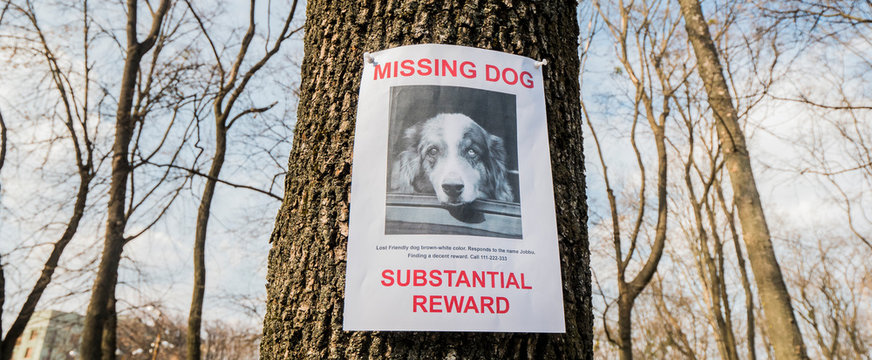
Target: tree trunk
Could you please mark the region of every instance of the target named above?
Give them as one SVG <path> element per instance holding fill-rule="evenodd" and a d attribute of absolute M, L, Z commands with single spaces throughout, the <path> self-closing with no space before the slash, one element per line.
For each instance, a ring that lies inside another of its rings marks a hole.
<path fill-rule="evenodd" d="M 131 170 L 128 157 L 129 147 L 135 125 L 134 117 L 131 111 L 141 58 L 154 44 L 160 31 L 162 21 L 169 8 L 169 0 L 162 0 L 159 7 L 153 16 L 152 26 L 146 39 L 141 42 L 137 42 L 137 0 L 128 0 L 126 32 L 127 32 L 127 47 L 116 116 L 107 218 L 104 247 L 84 322 L 80 347 L 80 355 L 82 359 L 90 360 L 100 358 L 104 325 L 115 314 L 108 314 L 107 310 L 110 305 L 114 310 L 114 294 L 118 267 L 125 242 L 124 233 L 127 218 L 125 211 L 127 180 Z"/>
<path fill-rule="evenodd" d="M 714 258 L 707 255 L 706 260 L 711 262 L 710 271 L 712 275 L 711 280 L 712 289 L 717 290 L 712 292 L 712 296 L 718 296 L 712 302 L 715 306 L 716 311 L 715 316 L 716 323 L 718 327 L 718 331 L 723 339 L 724 352 L 721 358 L 732 360 L 739 360 L 738 349 L 733 328 L 731 304 L 727 288 L 724 252 L 723 253 L 724 241 L 716 230 L 718 227 L 717 216 L 711 203 L 715 199 L 707 194 L 703 202 L 711 231 L 711 239 L 713 242 Z M 706 254 L 708 253 L 706 244 Z M 713 172 L 712 177 L 716 176 Z"/>
<path fill-rule="evenodd" d="M 7 143 L 7 128 L 1 111 L 0 114 L 0 169 L 1 171 L 5 162 Z M 5 303 L 5 271 L 2 265 L 2 256 L 0 256 L 0 333 L 2 333 L 2 310 Z M 2 190 L 2 184 L 0 184 L 0 190 Z M 7 7 L 10 5 L 7 2 Z"/>
<path fill-rule="evenodd" d="M 118 268 L 124 244 L 124 230 L 126 225 L 125 206 L 127 179 L 130 169 L 128 161 L 128 148 L 131 138 L 133 127 L 129 111 L 123 114 L 122 105 L 117 112 L 115 143 L 113 147 L 113 155 L 108 216 L 103 250 L 97 276 L 94 283 L 89 304 L 84 323 L 81 347 L 81 355 L 83 359 L 96 359 L 100 357 L 103 331 L 104 325 L 110 315 L 106 312 L 108 303 L 114 296 L 114 281 Z M 132 85 L 134 81 L 136 70 L 131 70 L 133 74 L 129 76 L 128 68 L 132 67 L 128 62 L 125 66 L 125 73 L 122 82 L 122 89 L 128 84 Z M 129 92 L 122 91 L 122 100 L 127 95 L 128 99 L 132 98 L 132 86 Z"/>
<path fill-rule="evenodd" d="M 428 2 L 374 2 L 313 0 L 308 2 L 300 104 L 290 161 L 284 202 L 278 214 L 269 259 L 268 298 L 261 352 L 262 359 L 385 358 L 454 358 L 489 359 L 494 358 L 575 359 L 592 358 L 592 321 L 583 160 L 578 75 L 576 1 L 533 3 L 520 0 L 450 0 L 438 5 Z M 553 169 L 566 323 L 566 334 L 390 332 L 344 332 L 342 326 L 347 238 L 340 229 L 347 226 L 352 143 L 363 52 L 419 43 L 438 43 L 464 45 L 503 51 L 535 58 L 547 58 L 549 63 L 544 69 L 548 128 Z"/>
<path fill-rule="evenodd" d="M 5 279 L 4 270 L 2 266 L 2 256 L 0 256 L 0 332 L 2 332 L 2 311 L 5 301 Z M 3 349 L 4 354 L 6 346 L 4 344 Z"/>
<path fill-rule="evenodd" d="M 654 111 L 653 101 L 647 94 L 641 82 L 634 80 L 637 93 L 637 106 L 642 105 L 645 109 L 645 115 L 654 136 L 658 162 L 657 175 L 657 191 L 658 207 L 654 238 L 651 248 L 643 266 L 632 280 L 626 282 L 627 268 L 633 256 L 644 216 L 645 203 L 644 199 L 645 189 L 644 170 L 635 139 L 632 143 L 643 178 L 640 190 L 639 210 L 634 228 L 630 233 L 630 249 L 624 257 L 617 203 L 607 177 L 605 179 L 612 221 L 614 247 L 618 278 L 617 282 L 619 294 L 618 307 L 618 339 L 617 343 L 621 360 L 633 360 L 632 325 L 632 311 L 636 299 L 651 281 L 656 271 L 665 248 L 667 225 L 667 194 L 668 174 L 665 129 L 665 122 L 669 113 L 668 97 L 664 97 L 662 112 L 657 116 Z M 632 71 L 625 56 L 622 61 L 626 69 Z M 606 170 L 605 162 L 602 162 L 604 174 Z M 602 161 L 602 150 L 598 147 Z"/>
<path fill-rule="evenodd" d="M 104 323 L 101 347 L 101 360 L 116 360 L 117 338 L 117 332 L 116 334 L 117 325 L 116 302 L 115 289 L 117 282 L 117 278 L 112 281 L 112 289 L 110 292 L 110 297 L 106 306 L 106 311 L 107 317 Z"/>
<path fill-rule="evenodd" d="M 2 170 L 5 160 L 8 145 L 7 132 L 7 127 L 4 119 L 0 111 L 0 170 Z M 0 189 L 2 189 L 2 184 L 0 184 Z"/>
<path fill-rule="evenodd" d="M 192 297 L 192 302 L 189 314 L 186 341 L 187 350 L 186 355 L 188 360 L 196 360 L 201 359 L 200 338 L 202 318 L 202 312 L 205 289 L 206 272 L 205 263 L 205 245 L 211 205 L 220 172 L 223 166 L 226 150 L 226 129 L 225 124 L 226 116 L 216 115 L 216 146 L 211 167 L 206 181 L 198 212 L 195 235 L 194 254 L 194 285 Z"/>
<path fill-rule="evenodd" d="M 794 316 L 788 291 L 775 255 L 760 199 L 752 172 L 749 153 L 719 60 L 718 55 L 698 0 L 679 0 L 687 31 L 697 59 L 699 75 L 703 81 L 715 119 L 719 141 L 725 157 L 726 166 L 729 173 L 739 217 L 751 267 L 754 274 L 770 334 L 776 335 L 771 338 L 777 359 L 788 359 L 807 358 L 801 334 Z"/>
<path fill-rule="evenodd" d="M 620 298 L 618 305 L 618 316 L 619 338 L 619 352 L 621 360 L 629 360 L 633 359 L 632 334 L 632 312 L 635 299 L 628 299 L 628 293 L 624 292 Z"/>
<path fill-rule="evenodd" d="M 741 246 L 739 242 L 739 236 L 735 222 L 735 213 L 733 209 L 727 207 L 726 199 L 723 193 L 723 187 L 721 182 L 716 176 L 713 186 L 717 199 L 723 213 L 726 217 L 730 236 L 735 250 L 737 263 L 740 273 L 740 277 L 745 296 L 746 342 L 748 350 L 748 360 L 756 360 L 756 353 L 754 304 L 753 293 L 745 264 L 745 260 Z"/>
<path fill-rule="evenodd" d="M 736 250 L 736 255 L 738 262 L 745 299 L 746 337 L 748 352 L 748 360 L 756 360 L 756 352 L 754 306 L 753 294 L 745 265 L 745 260 L 738 241 L 738 236 L 733 235 L 733 243 Z M 731 231 L 735 234 L 732 216 L 730 213 L 730 223 Z"/>
<path fill-rule="evenodd" d="M 712 210 L 709 203 L 709 194 L 712 189 L 713 184 L 718 184 L 715 178 L 717 174 L 717 164 L 712 161 L 711 178 L 704 181 L 703 193 L 697 197 L 691 178 L 694 166 L 692 150 L 688 155 L 684 167 L 684 180 L 692 210 L 696 234 L 694 234 L 696 242 L 693 250 L 698 273 L 703 282 L 704 289 L 708 292 L 707 297 L 709 316 L 720 354 L 722 359 L 739 360 L 736 348 L 728 309 L 729 303 L 726 292 L 723 268 L 722 253 L 722 242 L 717 232 L 716 214 Z M 709 240 L 715 242 L 712 246 L 718 259 L 713 258 L 710 252 Z M 707 229 L 703 217 L 703 208 L 705 206 L 708 223 Z M 693 145 L 691 141 L 691 149 Z"/>

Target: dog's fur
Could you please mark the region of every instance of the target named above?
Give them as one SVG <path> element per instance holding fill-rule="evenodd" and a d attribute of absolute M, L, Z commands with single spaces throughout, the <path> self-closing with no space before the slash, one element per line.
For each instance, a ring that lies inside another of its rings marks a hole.
<path fill-rule="evenodd" d="M 451 207 L 468 205 L 478 199 L 488 199 L 511 202 L 515 200 L 508 180 L 505 161 L 506 153 L 503 140 L 497 136 L 490 134 L 466 115 L 456 114 L 441 114 L 406 129 L 400 143 L 402 151 L 398 154 L 392 166 L 391 177 L 391 188 L 392 192 L 411 193 L 435 193 L 440 202 Z"/>

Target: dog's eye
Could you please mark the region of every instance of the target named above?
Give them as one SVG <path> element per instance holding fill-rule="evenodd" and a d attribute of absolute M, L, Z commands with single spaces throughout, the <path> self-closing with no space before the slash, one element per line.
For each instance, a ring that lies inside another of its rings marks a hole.
<path fill-rule="evenodd" d="M 434 146 L 429 148 L 428 149 L 426 153 L 430 156 L 436 156 L 439 152 L 438 148 Z"/>
<path fill-rule="evenodd" d="M 473 157 L 478 155 L 477 151 L 475 149 L 469 148 L 467 151 L 467 155 Z"/>

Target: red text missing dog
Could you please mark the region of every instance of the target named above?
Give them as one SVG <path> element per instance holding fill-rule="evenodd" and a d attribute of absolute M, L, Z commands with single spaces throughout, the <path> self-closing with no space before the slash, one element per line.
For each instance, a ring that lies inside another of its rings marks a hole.
<path fill-rule="evenodd" d="M 377 80 L 400 77 L 420 76 L 453 77 L 461 77 L 469 79 L 475 79 L 482 75 L 484 80 L 490 82 L 503 82 L 509 85 L 520 85 L 531 90 L 535 85 L 532 74 L 527 71 L 521 71 L 511 68 L 501 68 L 495 65 L 489 64 L 480 67 L 475 62 L 441 59 L 422 58 L 415 60 L 409 59 L 393 61 L 380 64 L 376 63 L 373 80 Z M 480 73 L 479 69 L 485 70 Z"/>

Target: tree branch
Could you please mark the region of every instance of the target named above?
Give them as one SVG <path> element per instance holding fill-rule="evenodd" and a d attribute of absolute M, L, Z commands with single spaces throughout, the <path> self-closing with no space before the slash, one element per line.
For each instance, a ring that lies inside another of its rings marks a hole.
<path fill-rule="evenodd" d="M 226 128 L 229 129 L 235 123 L 237 119 L 249 114 L 256 114 L 265 112 L 269 110 L 275 106 L 278 102 L 276 101 L 271 104 L 267 106 L 258 108 L 249 108 L 233 117 L 228 123 Z"/>
<path fill-rule="evenodd" d="M 268 191 L 262 190 L 251 186 L 239 184 L 232 183 L 225 180 L 219 178 L 211 177 L 207 174 L 205 174 L 195 169 L 169 164 L 158 164 L 149 162 L 145 162 L 148 164 L 153 166 L 162 167 L 167 167 L 180 170 L 186 171 L 194 175 L 213 180 L 225 185 L 227 185 L 235 188 L 246 189 L 257 192 L 270 197 L 279 201 L 283 199 L 281 196 L 272 193 Z"/>

